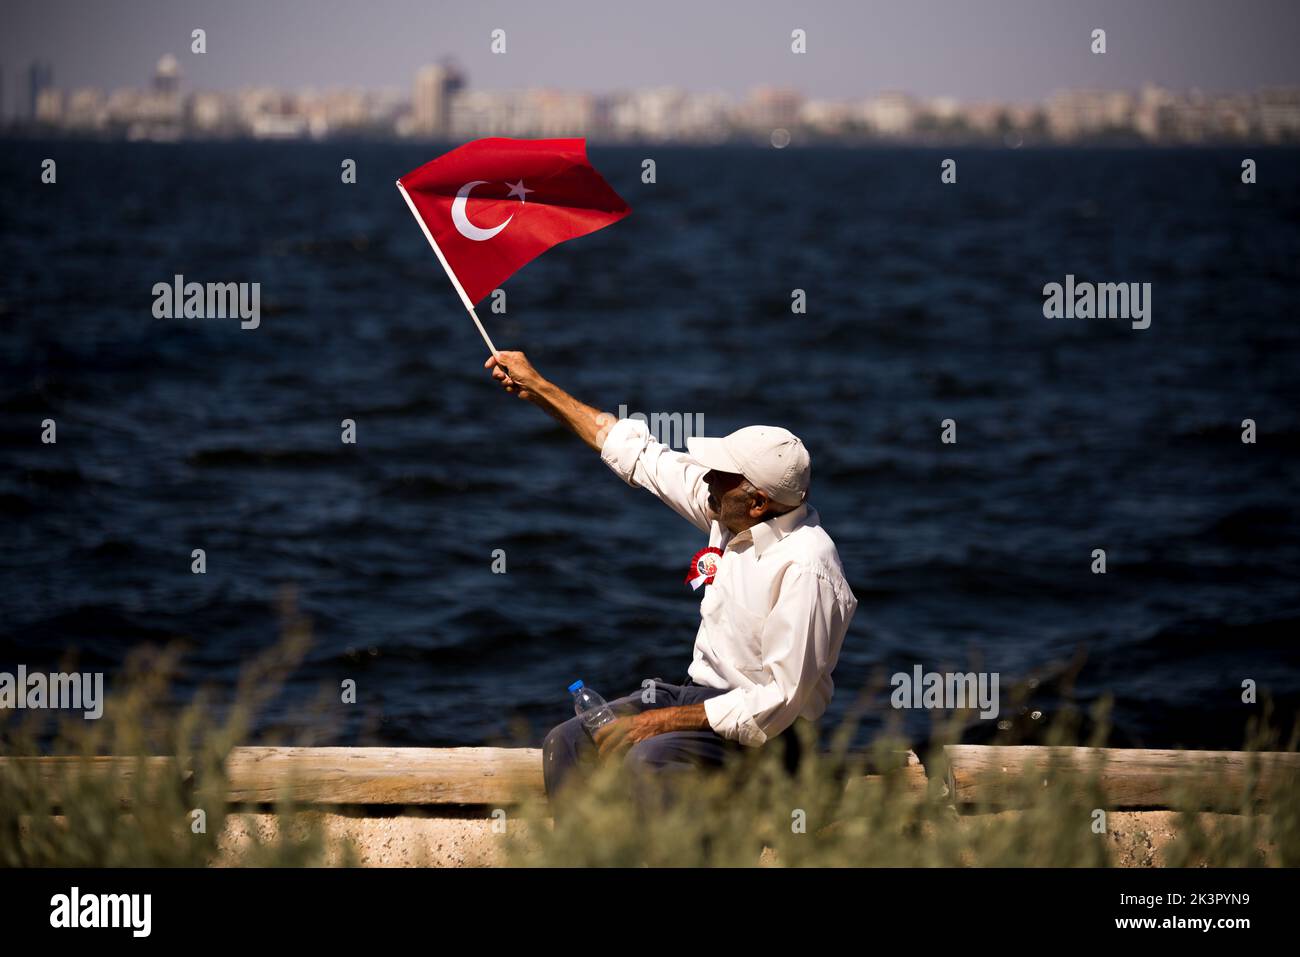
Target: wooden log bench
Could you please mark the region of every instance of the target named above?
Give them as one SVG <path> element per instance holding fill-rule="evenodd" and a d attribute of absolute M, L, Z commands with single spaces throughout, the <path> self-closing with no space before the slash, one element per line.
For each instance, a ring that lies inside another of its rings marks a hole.
<path fill-rule="evenodd" d="M 1168 808 L 1191 792 L 1205 809 L 1238 810 L 1244 798 L 1262 802 L 1283 796 L 1300 777 L 1300 754 L 1285 752 L 1233 752 L 1016 746 L 950 745 L 944 749 L 945 781 L 935 792 L 962 810 L 975 807 L 1010 808 L 1023 805 L 1028 793 L 1023 782 L 1057 780 L 1080 785 L 1097 772 L 1107 808 Z M 544 796 L 540 750 L 519 748 L 245 747 L 233 749 L 226 762 L 229 803 L 244 805 L 272 804 L 287 800 L 297 804 L 366 806 L 507 805 Z M 54 804 L 59 804 L 59 790 L 71 774 L 109 775 L 115 779 L 124 803 L 129 803 L 139 774 L 175 773 L 193 784 L 193 772 L 177 769 L 171 758 L 102 757 L 87 760 L 71 757 L 0 758 L 0 773 L 13 763 L 38 776 Z M 926 769 L 911 751 L 897 753 L 897 767 L 847 779 L 846 789 L 880 787 L 888 774 L 917 796 L 925 795 L 930 784 Z"/>
<path fill-rule="evenodd" d="M 540 749 L 476 747 L 441 748 L 335 747 L 238 747 L 227 758 L 228 801 L 233 804 L 271 804 L 285 801 L 303 805 L 405 806 L 448 805 L 508 805 L 545 796 Z M 185 784 L 194 784 L 193 771 L 176 769 L 172 759 L 100 756 L 86 760 L 70 757 L 0 758 L 0 772 L 7 763 L 19 764 L 38 775 L 53 804 L 59 803 L 59 792 L 71 775 L 112 776 L 123 804 L 130 804 L 138 776 L 177 773 Z M 885 772 L 860 775 L 846 782 L 846 787 L 870 787 L 884 780 L 884 774 L 897 775 L 909 791 L 924 793 L 927 785 L 925 770 L 913 752 L 895 754 L 897 766 Z"/>
<path fill-rule="evenodd" d="M 952 745 L 944 747 L 948 791 L 957 807 L 976 805 L 995 808 L 1023 807 L 1032 788 L 1025 788 L 1026 781 L 1042 786 L 1053 780 L 1080 787 L 1095 775 L 1108 808 L 1172 808 L 1188 800 L 1193 806 L 1209 810 L 1239 810 L 1244 803 L 1262 802 L 1280 798 L 1300 780 L 1300 753 L 1088 748 L 1075 747 Z"/>
<path fill-rule="evenodd" d="M 233 803 L 270 803 L 287 799 L 301 804 L 408 805 L 476 804 L 492 805 L 511 804 L 530 797 L 544 797 L 541 749 L 473 747 L 447 748 L 320 747 L 316 748 L 244 747 L 234 749 L 226 765 L 229 778 L 229 800 Z"/>

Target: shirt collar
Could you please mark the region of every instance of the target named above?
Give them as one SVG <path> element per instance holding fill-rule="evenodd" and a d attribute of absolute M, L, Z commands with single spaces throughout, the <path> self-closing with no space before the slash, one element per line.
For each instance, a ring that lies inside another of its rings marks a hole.
<path fill-rule="evenodd" d="M 773 546 L 807 521 L 810 514 L 810 506 L 805 502 L 796 509 L 753 526 L 749 530 L 753 540 L 756 558 L 761 558 L 764 551 Z"/>

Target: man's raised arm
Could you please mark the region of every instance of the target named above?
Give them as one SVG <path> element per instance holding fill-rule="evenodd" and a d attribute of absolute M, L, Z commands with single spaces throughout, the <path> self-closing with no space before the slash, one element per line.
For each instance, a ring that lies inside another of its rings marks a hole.
<path fill-rule="evenodd" d="M 491 356 L 484 364 L 508 392 L 539 406 L 579 436 L 588 446 L 601 453 L 602 460 L 628 484 L 648 490 L 684 518 L 703 531 L 710 531 L 709 491 L 703 479 L 707 470 L 697 462 L 657 441 L 650 435 L 644 422 L 634 419 L 620 420 L 615 416 L 584 404 L 540 375 L 521 351 L 499 352 L 501 362 Z"/>
<path fill-rule="evenodd" d="M 604 437 L 617 420 L 615 416 L 584 404 L 537 373 L 522 351 L 501 351 L 499 355 L 506 368 L 493 355 L 484 363 L 494 378 L 502 383 L 506 391 L 539 406 L 568 428 L 594 450 L 600 453 Z"/>

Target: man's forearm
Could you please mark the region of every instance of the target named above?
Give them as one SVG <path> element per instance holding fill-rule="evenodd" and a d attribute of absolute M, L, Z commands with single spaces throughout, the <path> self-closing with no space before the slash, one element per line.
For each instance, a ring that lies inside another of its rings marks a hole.
<path fill-rule="evenodd" d="M 690 705 L 669 707 L 649 710 L 641 714 L 654 721 L 656 733 L 667 733 L 677 731 L 709 730 L 711 727 L 703 703 Z"/>
<path fill-rule="evenodd" d="M 595 739 L 602 757 L 661 734 L 683 731 L 711 730 L 703 703 L 692 705 L 649 709 L 636 714 L 619 718 L 597 729 Z"/>
<path fill-rule="evenodd" d="M 599 453 L 609 429 L 617 423 L 617 417 L 583 403 L 538 373 L 521 351 L 502 351 L 488 358 L 483 365 L 491 371 L 492 377 L 503 384 L 506 391 L 539 406 L 571 430 L 589 446 Z"/>
<path fill-rule="evenodd" d="M 569 428 L 590 447 L 599 452 L 609 428 L 617 421 L 615 416 L 583 403 L 548 380 L 542 380 L 531 389 L 533 402 Z"/>

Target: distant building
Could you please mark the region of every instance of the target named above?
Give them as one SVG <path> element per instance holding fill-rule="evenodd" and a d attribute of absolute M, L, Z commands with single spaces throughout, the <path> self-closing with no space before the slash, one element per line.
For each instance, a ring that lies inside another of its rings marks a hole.
<path fill-rule="evenodd" d="M 455 66 L 447 63 L 422 67 L 417 73 L 413 90 L 411 131 L 415 136 L 438 137 L 446 136 L 451 129 L 452 99 L 464 86 L 464 77 Z"/>
<path fill-rule="evenodd" d="M 1135 129 L 1143 138 L 1154 142 L 1167 138 L 1173 132 L 1176 97 L 1169 91 L 1149 83 L 1144 85 L 1139 95 L 1134 123 Z"/>
<path fill-rule="evenodd" d="M 885 92 L 866 102 L 862 109 L 861 116 L 874 133 L 885 137 L 900 138 L 909 135 L 913 130 L 920 111 L 917 101 L 909 95 L 898 92 Z"/>
<path fill-rule="evenodd" d="M 172 142 L 184 138 L 188 131 L 186 127 L 187 115 L 180 91 L 181 71 L 176 57 L 166 53 L 157 62 L 148 89 L 119 90 L 110 95 L 103 109 L 103 122 L 115 131 L 124 131 L 127 139 Z M 83 98 L 83 103 L 89 103 L 89 98 Z"/>
<path fill-rule="evenodd" d="M 805 101 L 800 109 L 798 119 L 799 125 L 815 133 L 825 135 L 834 135 L 841 134 L 853 128 L 855 119 L 854 113 L 850 105 L 839 101 L 818 99 Z"/>
<path fill-rule="evenodd" d="M 1260 133 L 1267 142 L 1285 141 L 1294 141 L 1300 138 L 1300 92 L 1294 89 L 1265 90 L 1258 95 L 1258 122 Z"/>
<path fill-rule="evenodd" d="M 694 93 L 671 87 L 658 87 L 618 93 L 605 98 L 600 104 L 594 121 L 596 133 L 617 140 L 718 142 L 730 134 L 733 121 L 734 106 L 728 95 L 718 92 Z"/>
<path fill-rule="evenodd" d="M 64 119 L 64 100 L 62 91 L 52 88 L 41 89 L 37 96 L 34 114 L 35 121 L 39 124 L 51 126 L 58 126 L 62 124 Z"/>
<path fill-rule="evenodd" d="M 39 61 L 33 61 L 30 65 L 28 71 L 28 107 L 27 118 L 34 121 L 38 121 L 38 102 L 43 92 L 53 86 L 53 66 L 47 62 Z"/>
<path fill-rule="evenodd" d="M 1133 129 L 1135 105 L 1132 95 L 1123 91 L 1101 91 L 1081 90 L 1054 93 L 1048 100 L 1046 114 L 1049 131 L 1058 140 L 1068 141 L 1087 136 L 1095 136 Z"/>
<path fill-rule="evenodd" d="M 104 130 L 106 123 L 105 97 L 102 91 L 94 88 L 79 88 L 69 95 L 66 102 L 63 121 L 68 128 L 80 132 L 98 132 Z"/>
<path fill-rule="evenodd" d="M 770 133 L 776 129 L 788 129 L 796 127 L 804 98 L 801 93 L 792 90 L 768 87 L 759 87 L 754 90 L 742 108 L 742 116 L 745 125 L 760 133 Z"/>
<path fill-rule="evenodd" d="M 219 135 L 230 131 L 231 118 L 226 99 L 221 93 L 195 93 L 189 100 L 188 119 L 191 129 L 203 136 Z"/>
<path fill-rule="evenodd" d="M 155 69 L 152 84 L 155 93 L 165 95 L 174 95 L 179 92 L 180 72 L 180 67 L 176 57 L 169 53 L 161 57 Z"/>
<path fill-rule="evenodd" d="M 520 91 L 475 91 L 457 95 L 452 103 L 447 132 L 458 138 L 471 138 L 479 136 L 538 136 L 542 137 L 585 136 L 595 129 L 598 112 L 596 98 L 589 94 L 539 89 Z"/>

